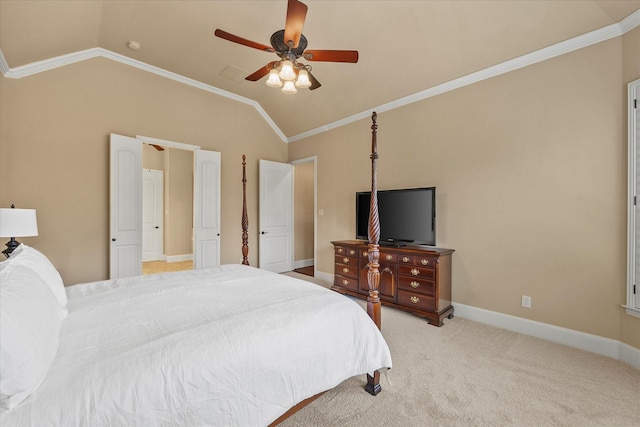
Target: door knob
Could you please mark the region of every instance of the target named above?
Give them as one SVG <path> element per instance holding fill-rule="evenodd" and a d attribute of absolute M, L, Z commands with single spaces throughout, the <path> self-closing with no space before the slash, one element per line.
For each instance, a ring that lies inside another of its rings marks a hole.
<path fill-rule="evenodd" d="M 116 241 L 116 238 L 114 238 L 110 239 L 114 242 Z"/>
<path fill-rule="evenodd" d="M 261 234 L 263 234 L 263 235 L 268 233 L 269 232 L 262 231 Z"/>
<path fill-rule="evenodd" d="M 159 226 L 155 226 L 155 229 L 159 229 Z"/>

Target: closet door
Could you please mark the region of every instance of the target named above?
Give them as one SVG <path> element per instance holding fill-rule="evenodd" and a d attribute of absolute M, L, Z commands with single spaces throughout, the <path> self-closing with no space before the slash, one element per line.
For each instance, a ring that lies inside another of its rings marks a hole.
<path fill-rule="evenodd" d="M 220 192 L 221 156 L 219 152 L 208 151 L 199 149 L 194 151 L 194 268 L 207 268 L 214 267 L 220 264 Z"/>
<path fill-rule="evenodd" d="M 260 229 L 259 242 L 259 267 L 278 273 L 292 271 L 293 261 L 293 165 L 264 160 L 259 160 L 259 225 Z"/>
<path fill-rule="evenodd" d="M 138 275 L 142 274 L 142 143 L 136 139 L 111 133 L 110 138 L 110 278 L 113 279 Z"/>

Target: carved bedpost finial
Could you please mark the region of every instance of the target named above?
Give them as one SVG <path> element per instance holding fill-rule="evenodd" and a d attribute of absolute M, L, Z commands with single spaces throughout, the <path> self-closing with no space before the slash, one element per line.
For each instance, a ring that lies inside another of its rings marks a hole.
<path fill-rule="evenodd" d="M 242 221 L 242 253 L 243 257 L 242 262 L 243 265 L 249 265 L 248 258 L 248 216 L 247 212 L 246 191 L 246 157 L 243 153 L 242 158 L 242 165 L 243 175 L 242 179 L 243 187 L 243 198 Z"/>

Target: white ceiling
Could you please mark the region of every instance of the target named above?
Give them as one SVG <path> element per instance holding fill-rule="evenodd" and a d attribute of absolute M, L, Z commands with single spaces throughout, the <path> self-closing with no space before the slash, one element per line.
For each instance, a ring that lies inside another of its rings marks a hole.
<path fill-rule="evenodd" d="M 265 78 L 257 82 L 244 81 L 244 77 L 277 58 L 275 54 L 263 52 L 215 37 L 216 28 L 268 46 L 271 34 L 284 27 L 287 5 L 286 0 L 268 1 L 112 1 L 42 1 L 0 0 L 0 47 L 10 70 L 63 55 L 95 48 L 101 48 L 183 76 L 256 102 L 285 138 L 293 141 L 298 136 L 373 109 L 437 87 L 443 84 L 585 34 L 618 24 L 640 9 L 640 0 L 541 0 L 361 1 L 302 0 L 309 8 L 303 31 L 310 49 L 358 49 L 360 58 L 358 64 L 309 62 L 322 86 L 315 90 L 300 90 L 294 95 L 286 95 L 264 84 Z M 126 47 L 130 39 L 139 42 L 143 48 L 137 52 Z"/>

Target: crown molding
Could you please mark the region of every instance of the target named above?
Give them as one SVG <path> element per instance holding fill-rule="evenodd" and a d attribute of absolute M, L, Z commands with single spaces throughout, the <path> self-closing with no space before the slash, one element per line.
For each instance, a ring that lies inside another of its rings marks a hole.
<path fill-rule="evenodd" d="M 102 48 L 93 48 L 76 52 L 12 68 L 8 66 L 2 49 L 0 49 L 0 70 L 5 78 L 19 79 L 79 62 L 99 57 L 117 62 L 163 77 L 239 102 L 253 106 L 283 142 L 288 142 L 286 137 L 258 102 L 181 75 L 125 56 Z"/>
<path fill-rule="evenodd" d="M 115 61 L 148 72 L 236 101 L 253 106 L 282 141 L 288 143 L 304 139 L 369 117 L 373 110 L 379 113 L 392 110 L 479 82 L 503 74 L 620 36 L 640 26 L 640 9 L 619 22 L 541 49 L 467 75 L 375 107 L 290 137 L 285 135 L 257 101 L 241 96 L 198 81 L 116 53 L 102 48 L 93 48 L 23 65 L 10 69 L 2 50 L 0 48 L 0 71 L 5 78 L 21 78 L 90 59 L 100 57 Z"/>
<path fill-rule="evenodd" d="M 640 9 L 620 22 L 555 44 L 467 75 L 387 103 L 380 105 L 359 113 L 288 138 L 288 142 L 293 142 L 370 117 L 372 111 L 379 113 L 395 109 L 451 91 L 503 74 L 574 51 L 620 36 L 640 25 Z"/>

